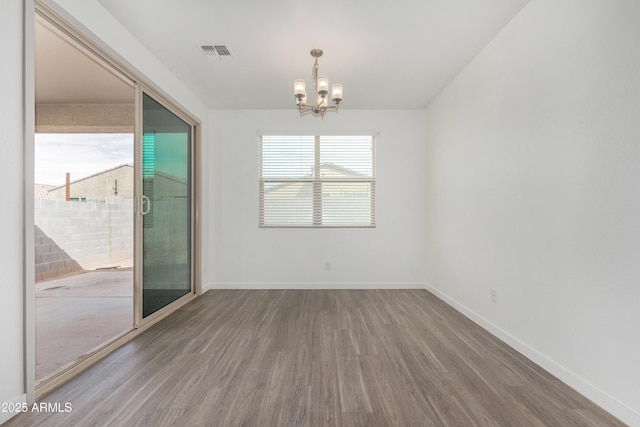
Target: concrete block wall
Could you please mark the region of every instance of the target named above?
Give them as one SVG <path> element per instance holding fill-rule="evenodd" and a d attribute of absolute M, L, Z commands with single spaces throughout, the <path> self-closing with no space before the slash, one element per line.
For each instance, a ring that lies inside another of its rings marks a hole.
<path fill-rule="evenodd" d="M 93 202 L 71 202 L 51 200 L 35 200 L 36 250 L 36 281 L 45 280 L 75 271 L 117 266 L 126 267 L 132 266 L 133 258 L 133 200 L 117 197 L 105 198 L 105 203 Z"/>
<path fill-rule="evenodd" d="M 35 270 L 36 282 L 52 279 L 75 272 L 83 271 L 83 269 L 76 261 L 72 259 L 70 255 L 57 245 L 55 241 L 48 236 L 37 226 L 35 226 Z"/>

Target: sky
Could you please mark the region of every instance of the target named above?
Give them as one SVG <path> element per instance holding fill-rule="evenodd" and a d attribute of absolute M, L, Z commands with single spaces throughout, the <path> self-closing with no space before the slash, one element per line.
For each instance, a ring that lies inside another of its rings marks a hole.
<path fill-rule="evenodd" d="M 41 184 L 60 185 L 65 184 L 65 172 L 71 172 L 70 180 L 74 181 L 123 164 L 132 164 L 134 152 L 133 134 L 35 134 L 35 183 Z"/>

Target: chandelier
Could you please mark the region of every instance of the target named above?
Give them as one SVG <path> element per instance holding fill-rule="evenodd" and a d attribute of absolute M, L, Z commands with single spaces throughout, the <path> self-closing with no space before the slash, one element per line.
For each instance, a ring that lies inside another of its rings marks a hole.
<path fill-rule="evenodd" d="M 314 104 L 308 104 L 306 95 L 305 80 L 301 79 L 294 80 L 294 94 L 301 117 L 305 115 L 310 114 L 323 118 L 327 111 L 337 111 L 343 95 L 343 88 L 342 84 L 334 84 L 331 89 L 331 100 L 334 105 L 330 105 L 328 97 L 329 91 L 329 78 L 324 76 L 318 77 L 318 58 L 323 55 L 322 49 L 313 49 L 310 53 L 315 60 L 312 70 L 312 78 L 314 82 L 316 98 Z"/>

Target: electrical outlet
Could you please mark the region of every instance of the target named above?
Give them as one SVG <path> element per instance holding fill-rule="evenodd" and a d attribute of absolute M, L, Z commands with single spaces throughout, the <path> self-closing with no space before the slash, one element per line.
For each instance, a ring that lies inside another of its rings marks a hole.
<path fill-rule="evenodd" d="M 491 302 L 496 303 L 497 303 L 498 297 L 498 295 L 497 290 L 493 289 L 491 289 Z"/>
<path fill-rule="evenodd" d="M 325 261 L 324 266 L 325 270 L 331 270 L 331 262 Z"/>

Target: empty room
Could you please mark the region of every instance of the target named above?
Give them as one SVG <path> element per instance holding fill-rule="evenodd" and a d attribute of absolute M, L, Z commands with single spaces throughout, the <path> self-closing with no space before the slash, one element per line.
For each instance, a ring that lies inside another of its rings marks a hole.
<path fill-rule="evenodd" d="M 640 3 L 634 0 L 463 0 L 339 1 L 3 0 L 0 6 L 2 137 L 0 217 L 4 224 L 0 246 L 0 332 L 0 423 L 9 426 L 232 426 L 640 426 L 640 50 Z M 117 301 L 128 325 L 43 376 L 36 369 L 47 342 L 64 349 L 80 324 L 103 331 L 112 327 L 108 301 Z M 93 162 L 101 166 L 65 185 L 38 178 L 38 133 L 68 144 L 77 136 L 100 132 L 101 138 L 47 160 L 63 169 Z M 77 304 L 55 324 L 40 311 L 44 291 L 50 308 L 72 295 Z M 126 274 L 126 295 L 111 292 L 121 286 L 106 279 L 83 289 L 84 277 L 114 277 Z M 37 34 L 44 28 L 78 60 L 39 43 Z M 129 95 L 120 97 L 79 63 L 113 78 Z M 98 237 L 129 252 L 110 255 L 83 241 Z M 128 134 L 130 158 L 117 160 L 118 136 Z M 131 175 L 95 179 L 124 164 Z M 41 205 L 55 207 L 44 227 L 39 221 Z M 69 194 L 91 178 L 91 193 Z M 81 156 L 90 150 L 101 162 Z"/>

